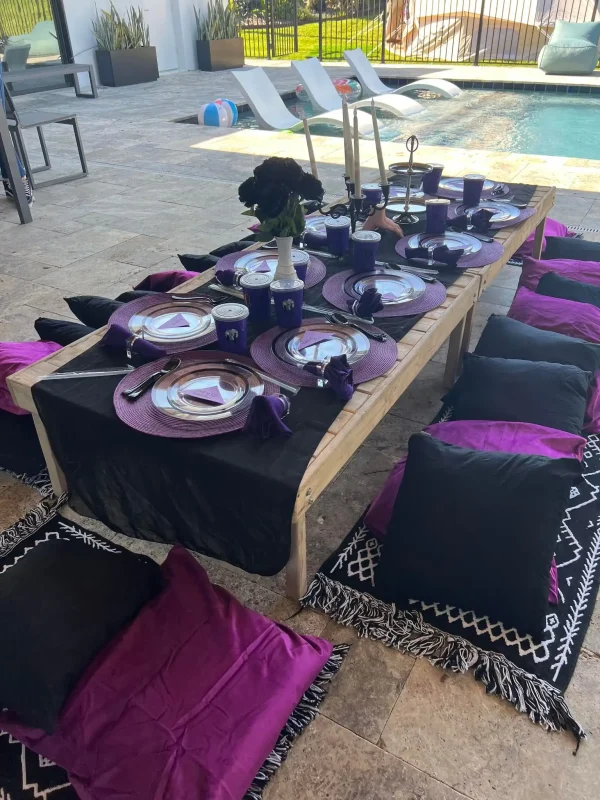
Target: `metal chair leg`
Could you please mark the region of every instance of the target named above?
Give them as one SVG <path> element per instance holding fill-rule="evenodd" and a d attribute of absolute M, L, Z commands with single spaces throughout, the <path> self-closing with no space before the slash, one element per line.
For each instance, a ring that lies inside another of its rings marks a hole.
<path fill-rule="evenodd" d="M 82 169 L 83 176 L 88 176 L 88 169 L 82 140 L 81 133 L 78 121 L 75 116 L 73 119 L 73 128 L 77 147 L 81 165 Z"/>
<path fill-rule="evenodd" d="M 13 139 L 15 143 L 15 148 L 19 155 L 31 185 L 32 190 L 36 188 L 36 184 L 33 175 L 34 171 L 31 166 L 23 138 L 21 130 L 18 126 L 16 126 L 10 130 L 13 134 Z"/>
<path fill-rule="evenodd" d="M 37 131 L 41 149 L 44 162 L 44 166 L 32 168 L 32 172 L 37 173 L 51 169 L 51 164 L 43 130 L 42 126 L 38 126 Z"/>
<path fill-rule="evenodd" d="M 80 130 L 76 116 L 72 118 L 56 121 L 56 124 L 63 124 L 70 125 L 73 129 L 74 134 L 82 171 L 81 173 L 73 174 L 58 178 L 52 179 L 38 183 L 36 188 L 40 188 L 64 183 L 84 177 L 88 177 L 88 169 Z"/>

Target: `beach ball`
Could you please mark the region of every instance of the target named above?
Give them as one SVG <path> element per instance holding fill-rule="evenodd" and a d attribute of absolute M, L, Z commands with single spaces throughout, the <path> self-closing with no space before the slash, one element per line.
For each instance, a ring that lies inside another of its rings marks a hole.
<path fill-rule="evenodd" d="M 360 99 L 362 93 L 362 89 L 359 82 L 356 79 L 342 78 L 333 79 L 333 83 L 339 95 L 345 99 L 349 103 L 353 103 Z"/>
<path fill-rule="evenodd" d="M 202 105 L 198 115 L 198 121 L 200 125 L 222 127 L 232 127 L 238 121 L 238 112 L 237 105 L 228 99 L 218 99 L 213 102 Z"/>
<path fill-rule="evenodd" d="M 308 102 L 309 98 L 302 84 L 298 84 L 295 91 L 297 99 L 303 102 Z"/>

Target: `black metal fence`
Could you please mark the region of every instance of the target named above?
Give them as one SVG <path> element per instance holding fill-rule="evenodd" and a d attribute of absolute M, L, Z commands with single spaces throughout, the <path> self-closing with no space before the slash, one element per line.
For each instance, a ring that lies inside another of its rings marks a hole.
<path fill-rule="evenodd" d="M 245 0 L 253 9 L 247 9 L 243 30 L 248 56 L 272 58 L 283 57 L 296 53 L 298 57 L 316 56 L 324 60 L 341 60 L 346 49 L 362 48 L 371 60 L 379 62 L 405 62 L 495 64 L 535 63 L 540 51 L 551 35 L 557 20 L 572 22 L 590 22 L 600 18 L 600 0 Z"/>
<path fill-rule="evenodd" d="M 16 36 L 29 33 L 38 22 L 53 20 L 50 0 L 0 0 L 0 39 L 4 40 L 10 36 Z"/>

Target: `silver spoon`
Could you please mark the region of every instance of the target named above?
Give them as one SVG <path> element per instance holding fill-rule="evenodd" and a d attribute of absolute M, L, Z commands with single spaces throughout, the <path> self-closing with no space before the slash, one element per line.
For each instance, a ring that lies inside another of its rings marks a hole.
<path fill-rule="evenodd" d="M 351 327 L 359 331 L 369 338 L 376 341 L 381 342 L 387 341 L 387 335 L 384 333 L 380 333 L 375 331 L 371 331 L 347 319 L 343 313 L 339 312 L 333 312 L 327 315 L 327 321 L 331 324 L 337 324 Z"/>

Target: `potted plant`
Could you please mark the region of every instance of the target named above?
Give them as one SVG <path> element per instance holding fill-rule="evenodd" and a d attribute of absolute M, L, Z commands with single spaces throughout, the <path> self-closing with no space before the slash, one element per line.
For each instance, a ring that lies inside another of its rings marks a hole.
<path fill-rule="evenodd" d="M 199 70 L 212 71 L 244 67 L 244 40 L 240 36 L 240 17 L 233 0 L 208 0 L 206 12 L 202 15 L 196 7 L 195 12 L 197 28 L 197 52 L 198 66 Z"/>
<path fill-rule="evenodd" d="M 278 250 L 278 264 L 274 279 L 282 279 L 296 276 L 292 260 L 292 248 L 293 238 L 301 235 L 305 227 L 305 217 L 301 200 L 321 200 L 324 192 L 321 182 L 311 174 L 304 171 L 293 158 L 270 157 L 254 169 L 254 174 L 239 186 L 239 199 L 250 210 L 244 213 L 257 217 L 261 223 L 256 227 L 259 240 L 266 241 L 276 238 Z"/>
<path fill-rule="evenodd" d="M 96 17 L 92 24 L 92 29 L 98 46 L 96 57 L 100 82 L 106 86 L 121 86 L 153 81 L 159 78 L 156 50 L 149 42 L 149 28 L 145 23 L 142 8 L 130 7 L 124 15 L 120 15 L 111 1 L 110 11 L 103 10 L 96 13 Z"/>

